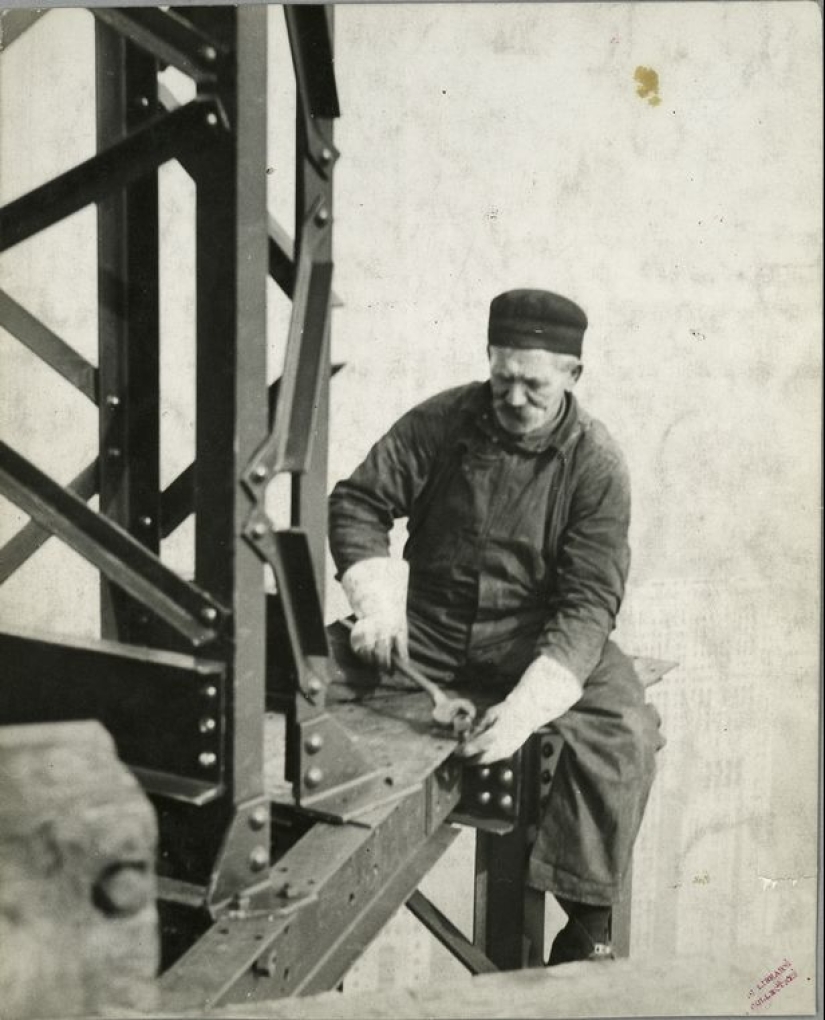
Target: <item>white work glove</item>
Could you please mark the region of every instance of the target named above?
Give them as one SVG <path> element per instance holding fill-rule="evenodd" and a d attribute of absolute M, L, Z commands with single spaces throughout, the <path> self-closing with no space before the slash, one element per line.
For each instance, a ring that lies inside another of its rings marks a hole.
<path fill-rule="evenodd" d="M 358 618 L 351 632 L 350 639 L 352 649 L 360 658 L 388 670 L 392 667 L 393 653 L 403 662 L 408 662 L 406 606 L 409 569 L 407 561 L 385 557 L 373 557 L 355 563 L 342 575 L 341 582 L 353 611 Z"/>
<path fill-rule="evenodd" d="M 579 700 L 582 694 L 582 685 L 573 673 L 548 656 L 540 655 L 525 671 L 518 683 L 505 700 L 489 708 L 468 738 L 456 751 L 461 757 L 474 758 L 473 765 L 486 765 L 512 756 L 535 730 L 561 716 Z"/>

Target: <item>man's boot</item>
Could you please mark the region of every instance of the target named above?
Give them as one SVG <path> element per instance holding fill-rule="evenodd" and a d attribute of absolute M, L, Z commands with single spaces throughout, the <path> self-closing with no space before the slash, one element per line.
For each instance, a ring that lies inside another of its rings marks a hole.
<path fill-rule="evenodd" d="M 554 939 L 547 965 L 550 966 L 583 960 L 605 960 L 614 958 L 610 941 L 611 908 L 607 906 L 600 907 L 576 903 L 572 901 L 559 899 L 559 902 L 568 915 L 568 922 Z"/>

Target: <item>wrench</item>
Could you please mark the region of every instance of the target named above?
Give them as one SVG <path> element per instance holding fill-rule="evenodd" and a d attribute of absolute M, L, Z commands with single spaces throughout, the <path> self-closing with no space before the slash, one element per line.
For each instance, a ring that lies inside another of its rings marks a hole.
<path fill-rule="evenodd" d="M 451 728 L 456 736 L 462 736 L 472 728 L 477 712 L 475 705 L 469 699 L 449 696 L 411 664 L 402 662 L 394 652 L 392 662 L 394 670 L 421 687 L 429 696 L 433 703 L 432 719 L 440 725 Z M 350 632 L 354 625 L 352 621 L 345 619 L 340 621 Z"/>

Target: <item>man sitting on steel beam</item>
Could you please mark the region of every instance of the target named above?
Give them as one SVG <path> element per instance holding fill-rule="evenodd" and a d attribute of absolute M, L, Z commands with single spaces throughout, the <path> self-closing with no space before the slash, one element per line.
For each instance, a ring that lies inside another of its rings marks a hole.
<path fill-rule="evenodd" d="M 444 391 L 410 410 L 379 440 L 350 478 L 337 484 L 330 498 L 330 544 L 343 586 L 358 620 L 350 636 L 353 650 L 364 659 L 389 669 L 393 656 L 410 657 L 427 675 L 443 684 L 471 682 L 502 694 L 459 752 L 480 765 L 510 757 L 539 726 L 552 722 L 565 741 L 529 866 L 530 883 L 555 895 L 569 919 L 552 944 L 549 964 L 608 957 L 611 907 L 619 895 L 654 775 L 654 753 L 663 745 L 658 714 L 647 703 L 630 659 L 609 639 L 623 595 L 629 564 L 630 487 L 624 457 L 605 427 L 582 410 L 571 392 L 579 378 L 586 315 L 573 301 L 544 290 L 512 290 L 493 299 L 490 310 L 488 341 L 490 380 Z M 402 561 L 389 558 L 389 535 L 394 519 L 407 516 L 409 536 Z"/>

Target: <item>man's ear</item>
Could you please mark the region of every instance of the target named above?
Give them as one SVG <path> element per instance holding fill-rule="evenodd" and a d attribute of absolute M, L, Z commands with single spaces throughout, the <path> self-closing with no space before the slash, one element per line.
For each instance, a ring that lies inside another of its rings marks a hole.
<path fill-rule="evenodd" d="M 583 372 L 584 367 L 580 362 L 575 368 L 571 370 L 570 374 L 572 381 L 570 389 L 572 389 L 580 379 Z"/>

